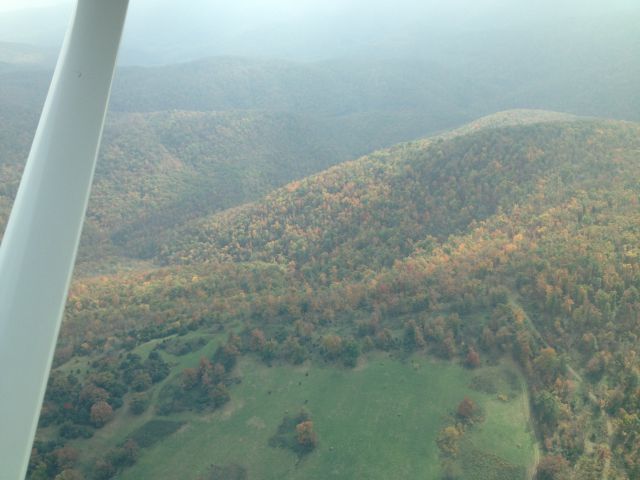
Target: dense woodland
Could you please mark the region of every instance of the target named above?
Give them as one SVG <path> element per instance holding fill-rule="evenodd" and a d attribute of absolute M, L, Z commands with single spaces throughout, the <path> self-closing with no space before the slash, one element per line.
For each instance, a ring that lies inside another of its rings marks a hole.
<path fill-rule="evenodd" d="M 543 453 L 537 464 L 537 479 L 640 479 L 640 361 L 637 350 L 640 327 L 640 126 L 634 123 L 584 119 L 541 111 L 512 111 L 487 117 L 461 128 L 375 152 L 356 160 L 341 162 L 400 141 L 420 138 L 495 109 L 512 98 L 527 98 L 538 106 L 567 104 L 576 112 L 634 117 L 637 108 L 621 87 L 596 96 L 601 104 L 587 107 L 569 91 L 561 102 L 555 88 L 535 81 L 514 90 L 495 92 L 495 77 L 478 66 L 473 82 L 431 62 L 362 60 L 307 63 L 220 58 L 176 66 L 123 69 L 118 75 L 76 270 L 29 470 L 31 480 L 110 479 L 128 467 L 157 442 L 183 428 L 185 411 L 206 415 L 227 405 L 243 377 L 236 366 L 243 356 L 268 365 L 326 364 L 347 371 L 373 351 L 405 358 L 415 351 L 474 369 L 512 358 L 526 376 L 537 436 Z M 0 224 L 5 226 L 50 74 L 41 68 L 0 65 Z M 467 397 L 460 402 L 437 440 L 447 478 L 456 478 L 455 462 L 465 453 L 459 438 L 483 417 Z M 305 457 L 320 443 L 310 412 L 287 414 L 269 442 Z M 88 442 L 116 423 L 123 413 L 149 419 L 142 427 L 100 451 L 87 452 Z M 247 478 L 241 465 L 213 467 L 212 478 Z"/>
<path fill-rule="evenodd" d="M 440 480 L 640 480 L 640 128 L 640 40 L 640 10 L 634 0 L 397 2 L 297 0 L 231 2 L 140 0 L 131 5 L 76 267 L 28 469 L 29 480 L 308 480 L 436 478 Z M 51 77 L 66 16 L 64 2 L 9 0 L 0 5 L 0 240 L 14 198 Z M 4 41 L 56 45 L 52 50 Z"/>
<path fill-rule="evenodd" d="M 633 106 L 623 88 L 596 96 L 607 105 L 594 109 L 581 104 L 580 98 L 566 104 L 558 103 L 556 89 L 533 80 L 526 86 L 513 83 L 512 74 L 498 79 L 491 77 L 484 66 L 474 64 L 475 74 L 464 74 L 444 61 L 408 59 L 387 60 L 359 58 L 314 62 L 251 59 L 236 57 L 218 57 L 178 65 L 122 68 L 117 72 L 103 147 L 80 253 L 78 274 L 110 272 L 131 262 L 131 257 L 147 259 L 158 254 L 158 236 L 170 227 L 250 201 L 254 201 L 275 188 L 344 161 L 402 141 L 413 140 L 515 104 L 634 119 Z M 52 72 L 39 64 L 26 62 L 22 65 L 7 63 L 0 73 L 0 222 L 4 226 Z M 25 57 L 24 51 L 17 46 L 2 44 L 5 58 Z M 612 85 L 620 83 L 620 79 L 611 78 Z"/>
<path fill-rule="evenodd" d="M 474 368 L 503 357 L 513 358 L 525 373 L 543 455 L 538 465 L 537 479 L 631 479 L 640 477 L 640 361 L 636 353 L 640 324 L 640 246 L 639 183 L 640 126 L 632 123 L 580 120 L 533 123 L 523 114 L 506 114 L 473 125 L 454 133 L 393 147 L 291 183 L 259 201 L 194 220 L 158 239 L 147 269 L 78 279 L 73 284 L 41 421 L 41 433 L 32 458 L 31 478 L 109 478 L 135 461 L 148 443 L 181 427 L 162 416 L 187 410 L 206 412 L 222 407 L 232 396 L 239 378 L 233 367 L 243 354 L 268 364 L 318 362 L 353 368 L 361 355 L 377 350 L 403 355 L 416 350 Z M 155 422 L 87 465 L 76 446 L 110 422 L 117 410 L 126 408 L 139 415 L 151 411 Z M 284 419 L 280 443 L 305 453 L 317 440 L 311 421 Z M 177 372 L 171 364 L 173 358 L 199 351 L 215 338 L 222 339 L 212 354 Z M 442 450 L 456 456 L 456 430 L 449 429 L 440 440 Z M 457 411 L 463 425 L 475 418 L 473 404 L 462 402 Z M 130 351 L 149 342 L 156 346 L 143 356 Z M 85 367 L 73 370 L 79 359 Z"/>
<path fill-rule="evenodd" d="M 257 199 L 278 186 L 371 151 L 464 122 L 473 116 L 466 108 L 452 108 L 448 99 L 466 90 L 430 64 L 362 62 L 309 65 L 292 62 L 218 58 L 183 65 L 153 68 L 124 68 L 118 72 L 81 247 L 78 273 L 106 272 L 135 258 L 149 258 L 157 253 L 156 237 L 165 230 L 195 218 Z M 38 67 L 16 67 L 0 72 L 0 224 L 4 225 L 21 174 L 51 73 Z M 412 86 L 404 78 L 410 75 L 421 80 Z M 456 91 L 441 92 L 443 82 Z M 397 68 L 407 74 L 403 76 L 389 67 Z M 367 82 L 373 74 L 379 81 Z"/>

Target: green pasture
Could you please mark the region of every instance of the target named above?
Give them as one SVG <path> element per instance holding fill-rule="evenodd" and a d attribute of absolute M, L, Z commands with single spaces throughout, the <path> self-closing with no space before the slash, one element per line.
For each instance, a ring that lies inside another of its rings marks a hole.
<path fill-rule="evenodd" d="M 487 480 L 516 472 L 522 475 L 534 460 L 535 443 L 528 427 L 528 405 L 523 395 L 522 380 L 512 368 L 504 365 L 470 371 L 452 363 L 435 361 L 419 354 L 401 362 L 386 355 L 370 355 L 354 371 L 333 366 L 269 367 L 248 359 L 241 360 L 236 373 L 243 381 L 231 388 L 232 400 L 221 410 L 207 415 L 181 414 L 167 418 L 187 422 L 182 428 L 142 452 L 138 462 L 119 476 L 122 480 L 219 479 L 221 471 L 236 472 L 245 469 L 248 479 L 272 480 L 379 479 L 440 479 L 441 469 L 436 439 L 440 428 L 453 421 L 452 413 L 465 395 L 475 400 L 484 412 L 484 421 L 468 430 L 461 445 L 465 450 L 459 461 L 464 478 Z M 320 444 L 315 451 L 302 458 L 287 450 L 269 446 L 268 440 L 274 434 L 284 415 L 294 415 L 303 408 L 311 413 Z M 492 393 L 471 387 L 474 376 L 483 375 L 496 380 Z M 484 455 L 491 468 L 472 473 Z"/>

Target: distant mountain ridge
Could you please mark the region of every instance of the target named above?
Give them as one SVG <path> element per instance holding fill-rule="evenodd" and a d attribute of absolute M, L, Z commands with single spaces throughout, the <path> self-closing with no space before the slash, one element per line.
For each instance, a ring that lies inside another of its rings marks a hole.
<path fill-rule="evenodd" d="M 149 259 L 159 254 L 163 241 L 184 224 L 248 201 L 254 201 L 278 186 L 365 153 L 390 141 L 376 135 L 377 127 L 359 128 L 349 119 L 325 119 L 299 114 L 254 111 L 202 112 L 173 111 L 144 114 L 113 114 L 108 122 L 85 225 L 79 261 L 98 269 L 109 258 Z M 568 115 L 539 111 L 511 111 L 486 117 L 459 129 L 443 134 L 443 138 L 468 133 L 484 127 L 572 119 Z M 19 157 L 14 154 L 16 165 L 5 165 L 0 172 L 0 220 L 7 218 L 11 198 L 17 189 L 20 171 Z M 6 141 L 15 143 L 16 136 L 8 136 Z"/>
<path fill-rule="evenodd" d="M 462 106 L 455 108 L 446 99 L 445 80 L 427 66 L 401 63 L 421 75 L 421 81 L 414 85 L 387 64 L 363 64 L 304 65 L 291 62 L 221 58 L 183 65 L 145 69 L 122 69 L 117 76 L 101 154 L 80 259 L 96 256 L 95 252 L 149 256 L 149 247 L 134 238 L 137 230 L 159 229 L 251 200 L 287 182 L 376 149 L 466 121 Z M 48 71 L 20 68 L 0 73 L 0 224 L 4 224 L 28 150 L 49 79 Z"/>
<path fill-rule="evenodd" d="M 447 130 L 495 110 L 495 105 L 548 104 L 543 93 L 530 98 L 523 83 L 516 91 L 493 84 L 430 61 L 353 59 L 309 63 L 233 57 L 220 57 L 177 65 L 150 68 L 132 67 L 118 70 L 106 132 L 80 258 L 95 260 L 93 252 L 148 258 L 156 255 L 162 230 L 260 197 L 272 189 L 335 164 L 396 143 Z M 18 67 L 0 73 L 0 207 L 0 225 L 5 222 L 45 94 L 50 71 Z M 107 212 L 118 204 L 119 213 Z M 192 141 L 198 143 L 197 149 L 187 144 Z M 110 133 L 112 127 L 122 138 Z M 625 110 L 630 105 L 625 96 Z M 529 100 L 518 100 L 518 94 Z"/>
<path fill-rule="evenodd" d="M 53 49 L 48 49 L 25 44 L 16 43 L 0 42 L 0 65 L 2 65 L 0 72 L 11 69 L 15 69 L 23 67 L 44 68 L 51 68 L 55 62 L 57 55 Z"/>
<path fill-rule="evenodd" d="M 456 130 L 434 137 L 395 146 L 338 166 L 270 193 L 264 200 L 213 215 L 173 234 L 175 239 L 165 245 L 162 256 L 167 265 L 187 260 L 196 263 L 207 261 L 238 261 L 301 258 L 318 260 L 318 252 L 329 245 L 336 249 L 331 255 L 350 275 L 359 270 L 354 261 L 366 262 L 372 258 L 366 251 L 385 242 L 392 242 L 399 251 L 398 256 L 408 255 L 416 242 L 427 236 L 443 239 L 465 230 L 470 223 L 495 214 L 500 209 L 507 212 L 513 203 L 525 202 L 540 177 L 550 175 L 558 168 L 547 155 L 542 157 L 544 150 L 557 151 L 566 141 L 575 145 L 570 158 L 581 161 L 580 156 L 591 157 L 593 147 L 578 139 L 608 125 L 609 131 L 634 129 L 635 124 L 615 123 L 582 119 L 552 112 L 520 110 L 489 116 Z M 486 155 L 487 145 L 511 162 L 522 162 L 522 157 L 530 156 L 539 161 L 511 165 Z M 482 158 L 482 162 L 471 165 L 466 159 Z M 305 245 L 299 253 L 297 244 L 303 237 Z M 296 225 L 290 230 L 281 218 Z M 322 198 L 336 198 L 334 206 Z"/>

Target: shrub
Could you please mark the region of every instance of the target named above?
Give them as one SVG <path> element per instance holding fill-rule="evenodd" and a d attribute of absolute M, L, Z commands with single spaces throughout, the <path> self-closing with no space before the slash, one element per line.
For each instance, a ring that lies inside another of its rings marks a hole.
<path fill-rule="evenodd" d="M 90 415 L 91 421 L 95 426 L 99 428 L 110 421 L 113 417 L 113 410 L 111 406 L 105 401 L 98 401 L 92 405 L 90 411 Z"/>
<path fill-rule="evenodd" d="M 132 394 L 129 407 L 131 412 L 136 415 L 140 415 L 148 408 L 150 401 L 150 397 L 148 393 L 142 392 Z"/>
<path fill-rule="evenodd" d="M 301 456 L 311 453 L 316 448 L 318 441 L 313 422 L 309 413 L 303 410 L 295 417 L 285 416 L 279 426 L 275 435 L 269 439 L 269 445 L 273 447 L 286 448 L 291 450 Z"/>
<path fill-rule="evenodd" d="M 569 464 L 564 458 L 558 455 L 549 455 L 542 458 L 538 465 L 538 468 L 536 474 L 536 480 L 567 480 L 569 477 Z"/>

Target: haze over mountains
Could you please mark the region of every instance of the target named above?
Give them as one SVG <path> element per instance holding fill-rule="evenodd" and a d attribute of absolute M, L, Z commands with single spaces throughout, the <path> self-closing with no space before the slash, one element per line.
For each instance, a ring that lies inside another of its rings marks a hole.
<path fill-rule="evenodd" d="M 103 160 L 99 164 L 85 237 L 90 236 L 94 226 L 108 242 L 116 238 L 118 244 L 131 235 L 119 233 L 119 229 L 161 228 L 200 215 L 255 199 L 272 188 L 372 150 L 449 126 L 467 117 L 466 106 L 455 107 L 443 99 L 450 95 L 442 85 L 454 86 L 441 78 L 442 74 L 406 62 L 375 64 L 337 62 L 333 65 L 308 66 L 291 62 L 221 58 L 172 67 L 124 69 L 117 79 L 103 149 Z M 1 74 L 2 124 L 4 202 L 7 206 L 17 187 L 18 176 L 27 153 L 47 78 L 47 72 L 20 68 Z M 423 88 L 406 81 L 404 74 L 414 77 Z M 465 85 L 455 89 L 464 96 Z"/>
<path fill-rule="evenodd" d="M 356 56 L 391 58 L 456 59 L 464 62 L 469 52 L 480 53 L 485 60 L 496 59 L 496 38 L 502 38 L 500 51 L 513 57 L 519 57 L 523 47 L 544 48 L 550 45 L 579 45 L 585 42 L 604 47 L 613 54 L 617 51 L 607 43 L 613 37 L 634 35 L 633 27 L 638 20 L 638 5 L 632 0 L 585 1 L 571 0 L 530 2 L 525 0 L 454 0 L 446 2 L 435 0 L 400 0 L 391 4 L 383 0 L 354 0 L 347 2 L 336 0 L 275 0 L 267 3 L 257 0 L 239 0 L 235 2 L 194 0 L 177 4 L 168 0 L 138 0 L 132 3 L 123 45 L 123 62 L 130 64 L 152 64 L 180 62 L 218 55 L 256 56 L 302 60 L 317 60 Z M 5 0 L 0 8 L 0 41 L 34 44 L 46 47 L 56 47 L 61 43 L 71 10 L 72 0 Z M 553 51 L 546 51 L 542 57 L 555 55 Z"/>
<path fill-rule="evenodd" d="M 547 109 L 584 115 L 639 120 L 636 81 L 640 76 L 640 46 L 636 28 L 630 28 L 630 18 L 619 19 L 616 30 L 605 28 L 594 38 L 575 35 L 570 43 L 557 38 L 562 32 L 536 32 L 539 44 L 521 36 L 514 40 L 509 32 L 488 31 L 479 42 L 473 33 L 451 39 L 443 44 L 458 50 L 455 55 L 439 54 L 437 61 L 423 56 L 395 58 L 356 57 L 313 62 L 233 57 L 217 57 L 180 64 L 154 67 L 121 67 L 116 76 L 102 155 L 83 243 L 100 242 L 102 252 L 148 257 L 154 248 L 134 239 L 136 230 L 159 229 L 257 198 L 276 186 L 384 146 L 421 137 L 500 110 L 525 107 Z M 3 187 L 0 216 L 6 218 L 50 78 L 50 70 L 43 66 L 35 48 L 4 44 L 5 67 L 0 72 L 0 137 Z M 200 150 L 186 153 L 183 147 L 196 134 Z M 118 213 L 105 214 L 100 197 L 112 208 L 117 205 Z M 122 156 L 112 162 L 108 161 L 130 147 L 140 153 Z M 251 164 L 246 179 L 241 170 Z M 114 151 L 111 142 L 120 143 Z"/>
<path fill-rule="evenodd" d="M 636 351 L 640 330 L 640 191 L 640 5 L 631 0 L 539 2 L 496 0 L 436 2 L 330 1 L 134 1 L 113 92 L 76 269 L 29 472 L 30 480 L 172 479 L 188 470 L 192 480 L 413 478 L 424 473 L 434 480 L 624 480 L 640 478 L 640 365 Z M 0 232 L 4 229 L 45 96 L 70 2 L 28 2 L 0 5 Z"/>

